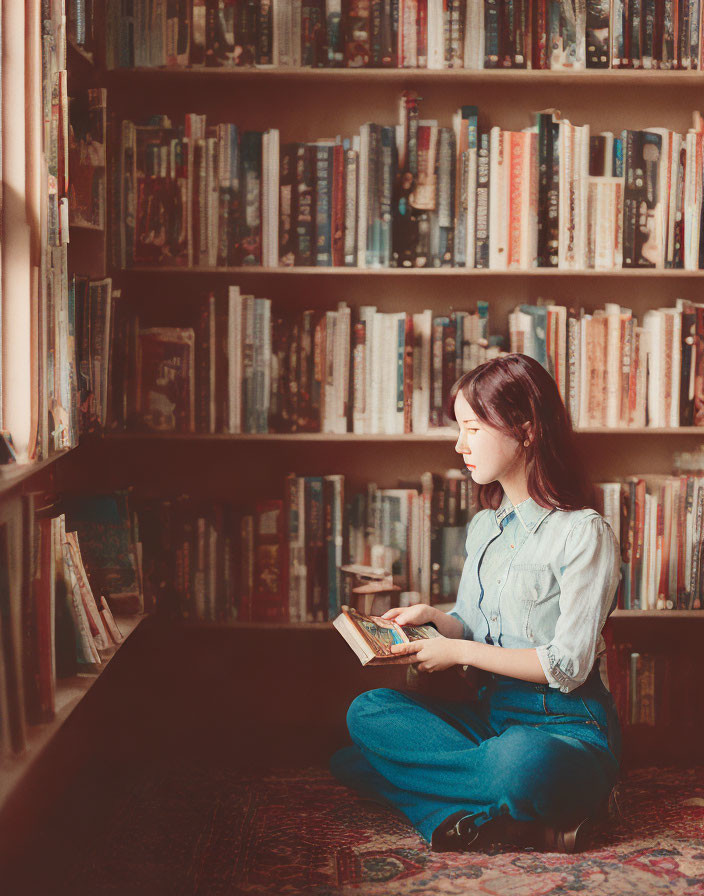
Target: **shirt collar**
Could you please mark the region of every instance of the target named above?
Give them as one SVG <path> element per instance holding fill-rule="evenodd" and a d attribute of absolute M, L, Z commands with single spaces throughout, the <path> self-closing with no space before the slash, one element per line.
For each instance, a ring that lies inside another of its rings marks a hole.
<path fill-rule="evenodd" d="M 552 508 L 546 508 L 540 505 L 530 497 L 518 504 L 517 516 L 527 532 L 535 531 L 545 517 L 546 517 L 552 512 Z M 502 520 L 516 509 L 506 494 L 504 494 L 500 506 L 495 512 L 496 523 L 500 526 Z"/>

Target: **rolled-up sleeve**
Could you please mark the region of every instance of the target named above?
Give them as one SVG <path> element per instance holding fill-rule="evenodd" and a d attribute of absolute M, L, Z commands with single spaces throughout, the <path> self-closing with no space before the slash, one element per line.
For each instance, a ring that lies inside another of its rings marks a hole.
<path fill-rule="evenodd" d="M 569 533 L 566 540 L 559 599 L 560 613 L 551 642 L 538 647 L 537 652 L 549 685 L 565 693 L 572 691 L 585 681 L 594 663 L 599 636 L 613 605 L 613 600 L 620 576 L 620 559 L 618 542 L 608 522 L 602 516 L 594 515 L 578 521 Z"/>

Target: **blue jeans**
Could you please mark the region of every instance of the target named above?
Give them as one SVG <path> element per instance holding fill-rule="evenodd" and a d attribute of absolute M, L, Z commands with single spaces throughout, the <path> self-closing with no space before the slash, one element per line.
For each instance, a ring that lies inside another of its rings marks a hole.
<path fill-rule="evenodd" d="M 449 815 L 464 809 L 478 827 L 502 813 L 521 821 L 540 820 L 565 829 L 602 807 L 619 775 L 621 735 L 613 699 L 594 671 L 584 684 L 567 695 L 546 685 L 485 673 L 475 703 L 440 700 L 409 691 L 380 688 L 360 694 L 349 707 L 346 723 L 354 745 L 339 750 L 330 760 L 330 770 L 337 779 L 365 795 L 380 799 L 401 811 L 429 843 L 433 832 Z"/>

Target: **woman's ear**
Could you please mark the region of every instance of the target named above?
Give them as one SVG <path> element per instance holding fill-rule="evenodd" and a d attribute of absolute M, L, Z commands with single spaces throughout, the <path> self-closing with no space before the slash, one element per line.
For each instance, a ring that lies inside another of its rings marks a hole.
<path fill-rule="evenodd" d="M 532 443 L 533 439 L 533 424 L 529 421 L 527 421 L 522 424 L 522 428 L 524 433 L 524 438 L 523 443 L 524 447 L 528 447 Z"/>

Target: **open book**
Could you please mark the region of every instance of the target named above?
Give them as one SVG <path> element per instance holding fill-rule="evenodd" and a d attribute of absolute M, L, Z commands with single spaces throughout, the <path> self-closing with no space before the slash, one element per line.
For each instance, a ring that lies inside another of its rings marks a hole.
<path fill-rule="evenodd" d="M 394 644 L 411 642 L 416 640 L 436 637 L 440 634 L 432 623 L 421 625 L 400 625 L 393 621 L 376 616 L 365 615 L 348 606 L 343 606 L 341 614 L 334 620 L 333 624 L 355 653 L 363 665 L 372 664 L 390 664 L 403 662 L 405 658 L 391 653 L 390 648 Z"/>

